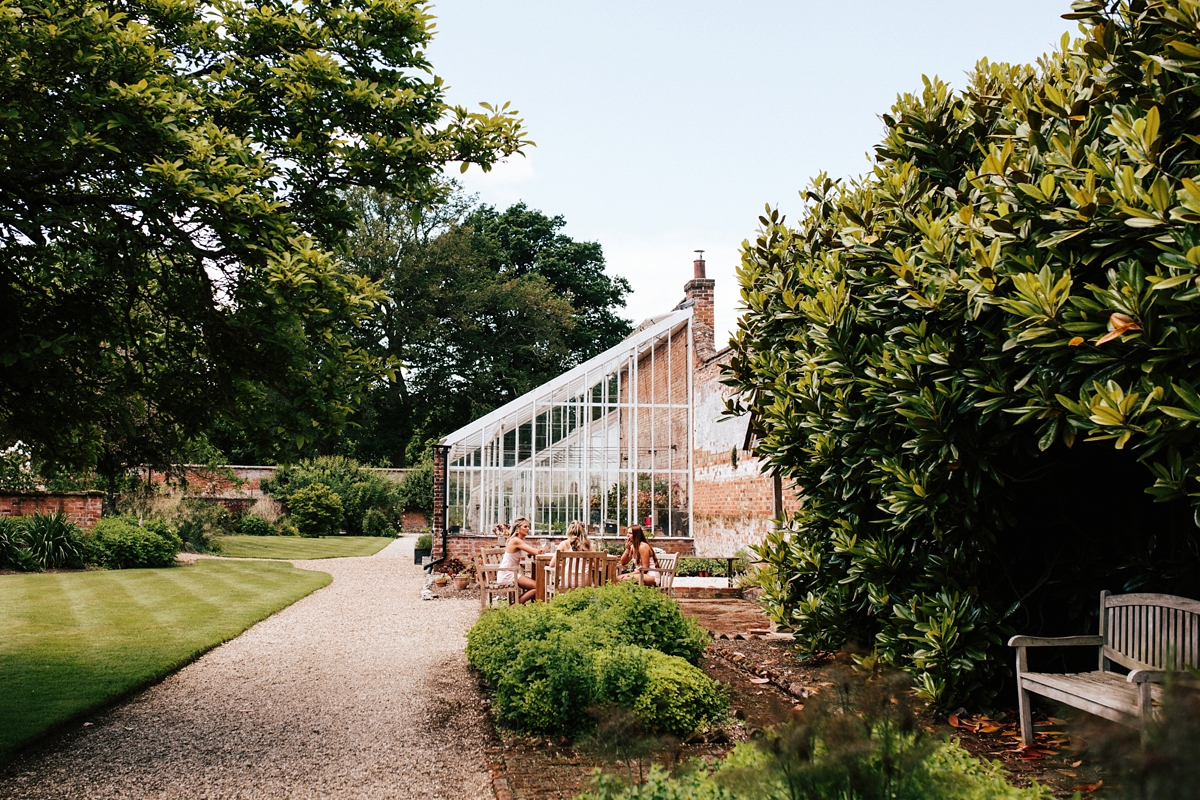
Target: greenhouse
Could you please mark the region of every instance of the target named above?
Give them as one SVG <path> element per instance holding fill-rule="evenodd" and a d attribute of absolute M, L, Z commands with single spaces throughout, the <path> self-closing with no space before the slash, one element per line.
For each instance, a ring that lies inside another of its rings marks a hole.
<path fill-rule="evenodd" d="M 688 536 L 691 529 L 692 425 L 691 307 L 648 320 L 623 342 L 444 438 L 441 444 L 447 447 L 446 498 L 449 530 L 453 533 L 486 534 L 520 516 L 530 519 L 534 534 L 562 533 L 571 520 L 584 520 L 593 534 L 616 534 L 635 521 L 657 535 Z"/>

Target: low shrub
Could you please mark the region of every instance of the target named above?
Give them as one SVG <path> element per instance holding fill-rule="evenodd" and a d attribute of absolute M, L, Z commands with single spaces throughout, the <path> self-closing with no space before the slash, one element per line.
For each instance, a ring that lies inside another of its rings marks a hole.
<path fill-rule="evenodd" d="M 365 536 L 373 536 L 395 538 L 398 534 L 388 515 L 378 508 L 369 508 L 363 516 L 361 533 Z"/>
<path fill-rule="evenodd" d="M 509 607 L 485 614 L 468 633 L 466 651 L 469 660 L 495 688 L 495 708 L 501 721 L 527 733 L 576 735 L 592 726 L 594 720 L 589 711 L 597 707 L 624 708 L 635 714 L 649 733 L 683 735 L 722 717 L 728 704 L 721 688 L 681 655 L 697 661 L 708 638 L 698 626 L 680 613 L 676 604 L 655 589 L 630 585 L 613 585 L 595 589 L 582 589 L 562 594 L 550 603 Z"/>
<path fill-rule="evenodd" d="M 39 571 L 41 567 L 33 553 L 29 548 L 24 528 L 20 522 L 20 518 L 2 517 L 0 521 L 0 569 L 9 569 L 24 572 Z"/>
<path fill-rule="evenodd" d="M 259 516 L 248 513 L 241 518 L 239 527 L 241 535 L 258 536 L 264 536 L 271 535 L 273 531 L 271 526 L 266 520 Z"/>
<path fill-rule="evenodd" d="M 288 500 L 288 505 L 291 519 L 302 536 L 313 538 L 321 536 L 338 534 L 342 518 L 342 501 L 327 485 L 320 483 L 315 483 L 292 493 Z"/>
<path fill-rule="evenodd" d="M 702 768 L 673 777 L 656 766 L 639 786 L 610 775 L 597 774 L 592 787 L 577 800 L 621 800 L 644 797 L 659 800 L 730 800 L 748 797 L 769 799 L 816 800 L 1049 800 L 1052 794 L 1039 786 L 1018 789 L 1007 782 L 999 765 L 976 759 L 954 742 L 934 738 L 923 730 L 914 714 L 912 682 L 903 675 L 830 671 L 831 686 L 812 698 L 791 721 L 769 730 L 756 742 L 740 744 L 713 769 Z M 664 704 L 674 704 L 678 692 L 666 691 Z"/>
<path fill-rule="evenodd" d="M 555 636 L 569 629 L 571 623 L 568 617 L 557 608 L 545 603 L 528 603 L 484 614 L 469 631 L 467 637 L 466 654 L 470 662 L 492 685 L 496 685 L 508 670 L 526 642 Z"/>
<path fill-rule="evenodd" d="M 681 658 L 650 650 L 644 690 L 633 703 L 632 710 L 643 722 L 648 732 L 685 736 L 707 724 L 722 719 L 728 710 L 728 697 L 723 687 L 712 680 L 700 669 Z"/>
<path fill-rule="evenodd" d="M 494 684 L 495 694 L 494 706 L 501 721 L 519 730 L 536 734 L 577 734 L 588 728 L 592 721 L 587 712 L 595 699 L 595 674 L 590 660 L 596 645 L 586 631 L 569 629 L 545 638 L 524 641 L 505 671 Z"/>
<path fill-rule="evenodd" d="M 96 524 L 89 542 L 89 557 L 98 565 L 113 569 L 165 567 L 173 564 L 183 545 L 179 536 L 161 520 L 146 520 L 141 526 L 131 519 L 123 517 L 108 517 L 102 519 Z"/>
<path fill-rule="evenodd" d="M 550 604 L 570 614 L 580 614 L 594 624 L 607 629 L 612 641 L 654 649 L 666 654 L 680 657 L 697 665 L 709 640 L 703 628 L 692 619 L 683 615 L 677 603 L 658 590 L 626 581 L 596 588 L 579 589 L 559 595 Z"/>
<path fill-rule="evenodd" d="M 415 545 L 415 549 L 420 550 L 430 550 L 432 547 L 432 536 L 429 534 L 422 534 L 417 539 Z"/>

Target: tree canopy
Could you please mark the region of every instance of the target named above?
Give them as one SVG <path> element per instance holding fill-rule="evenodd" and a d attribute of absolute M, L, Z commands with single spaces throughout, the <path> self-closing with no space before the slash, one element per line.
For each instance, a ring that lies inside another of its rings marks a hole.
<path fill-rule="evenodd" d="M 855 641 L 872 646 L 878 659 L 914 670 L 925 695 L 947 706 L 987 696 L 1007 667 L 1003 638 L 1009 633 L 1094 634 L 1098 590 L 1146 590 L 1200 596 L 1199 490 L 1200 348 L 1200 145 L 1194 114 L 1200 91 L 1200 6 L 1186 0 L 1075 3 L 1068 18 L 1081 20 L 1083 35 L 1030 67 L 980 62 L 962 93 L 929 79 L 919 94 L 902 96 L 883 119 L 888 128 L 870 173 L 845 185 L 821 175 L 805 194 L 806 210 L 794 227 L 769 210 L 756 241 L 746 243 L 740 275 L 747 312 L 735 337 L 730 382 L 742 391 L 732 410 L 751 414 L 760 454 L 799 487 L 803 507 L 760 550 L 770 567 L 765 599 L 774 617 L 796 627 L 798 639 L 815 651 Z"/>
<path fill-rule="evenodd" d="M 502 212 L 454 193 L 447 202 L 417 215 L 407 202 L 374 191 L 355 193 L 351 201 L 361 221 L 349 240 L 348 262 L 356 272 L 377 281 L 389 297 L 359 333 L 363 350 L 402 366 L 370 386 L 353 427 L 323 446 L 371 462 L 402 466 L 417 460 L 432 441 L 619 342 L 631 329 L 630 323 L 616 315 L 630 289 L 624 278 L 606 276 L 601 245 L 593 242 L 578 242 L 559 232 L 566 222 L 518 204 Z"/>
<path fill-rule="evenodd" d="M 335 256 L 356 219 L 345 193 L 355 187 L 378 187 L 418 209 L 444 199 L 440 171 L 451 162 L 490 164 L 526 144 L 520 122 L 506 106 L 473 112 L 444 103 L 444 85 L 424 56 L 433 20 L 420 0 L 268 2 L 172 0 L 81 4 L 42 0 L 0 0 L 0 248 L 0 304 L 7 312 L 0 324 L 0 440 L 24 439 L 51 461 L 115 468 L 131 463 L 166 464 L 220 419 L 283 457 L 304 448 L 318 430 L 336 430 L 346 423 L 367 383 L 393 367 L 359 344 L 358 331 L 386 296 L 380 286 L 344 268 Z"/>

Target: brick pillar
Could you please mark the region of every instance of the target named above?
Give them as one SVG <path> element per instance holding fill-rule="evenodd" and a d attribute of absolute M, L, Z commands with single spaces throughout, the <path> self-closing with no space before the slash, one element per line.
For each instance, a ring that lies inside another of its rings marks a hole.
<path fill-rule="evenodd" d="M 447 485 L 447 463 L 449 447 L 442 445 L 433 445 L 433 516 L 431 529 L 433 549 L 431 555 L 433 560 L 443 558 L 445 554 L 445 540 L 448 529 L 447 512 L 448 508 Z"/>
<path fill-rule="evenodd" d="M 694 260 L 694 278 L 685 284 L 685 304 L 690 302 L 694 308 L 692 323 L 694 355 L 697 362 L 704 362 L 710 359 L 716 352 L 714 341 L 715 316 L 714 309 L 714 280 L 705 278 L 705 260 L 701 257 Z"/>

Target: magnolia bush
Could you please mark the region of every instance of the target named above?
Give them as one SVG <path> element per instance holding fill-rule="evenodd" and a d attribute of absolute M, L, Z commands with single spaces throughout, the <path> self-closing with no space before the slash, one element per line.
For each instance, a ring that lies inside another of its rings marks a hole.
<path fill-rule="evenodd" d="M 1094 633 L 1097 589 L 1166 591 L 1200 597 L 1200 542 L 1190 516 L 1200 520 L 1200 393 L 1200 124 L 1200 5 L 1192 0 L 1154 2 L 1076 2 L 1067 18 L 1080 20 L 1082 35 L 1030 67 L 980 62 L 961 93 L 929 78 L 920 93 L 898 98 L 869 173 L 844 185 L 820 175 L 806 193 L 805 211 L 793 227 L 769 209 L 756 241 L 745 244 L 740 274 L 746 311 L 736 335 L 728 382 L 740 391 L 730 411 L 750 414 L 760 453 L 799 488 L 803 507 L 760 548 L 767 606 L 812 651 L 856 641 L 881 661 L 912 670 L 924 695 L 945 705 L 977 700 L 993 692 L 1009 658 L 1001 642 L 1009 632 Z"/>

